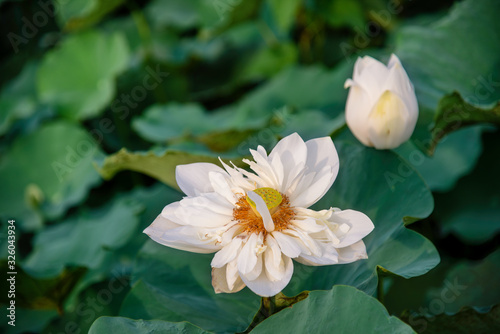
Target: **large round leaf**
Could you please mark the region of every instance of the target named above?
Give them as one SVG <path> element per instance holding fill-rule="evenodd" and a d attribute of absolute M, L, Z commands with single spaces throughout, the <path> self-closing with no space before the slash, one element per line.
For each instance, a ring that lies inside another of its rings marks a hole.
<path fill-rule="evenodd" d="M 500 249 L 498 249 L 481 261 L 461 261 L 446 270 L 446 275 L 435 281 L 432 288 L 419 292 L 425 296 L 425 302 L 419 305 L 413 305 L 410 310 L 402 314 L 401 318 L 419 332 L 432 333 L 497 333 L 500 328 L 500 307 L 498 303 L 500 296 L 500 288 L 498 283 L 500 279 Z"/>
<path fill-rule="evenodd" d="M 211 26 L 221 22 L 219 7 L 222 5 L 217 2 L 206 0 L 153 0 L 145 9 L 145 14 L 155 27 L 160 28 L 173 28 L 181 30 L 192 28 L 203 25 Z M 222 3 L 225 12 L 233 9 L 235 1 L 228 3 Z"/>
<path fill-rule="evenodd" d="M 191 324 L 185 322 L 175 323 L 158 320 L 145 321 L 143 320 L 133 320 L 128 318 L 118 317 L 101 317 L 95 321 L 89 331 L 89 334 L 114 333 L 129 334 L 147 334 L 156 332 L 161 333 L 184 334 L 203 334 L 207 332 Z"/>
<path fill-rule="evenodd" d="M 85 334 L 97 317 L 107 315 L 117 315 L 123 299 L 130 289 L 129 282 L 132 260 L 148 238 L 140 232 L 155 218 L 166 202 L 175 201 L 181 198 L 180 193 L 160 183 L 151 187 L 135 189 L 114 199 L 108 210 L 94 209 L 90 211 L 83 211 L 81 215 L 54 226 L 48 227 L 36 236 L 34 240 L 35 249 L 30 255 L 28 262 L 30 272 L 46 275 L 57 271 L 61 264 L 69 263 L 82 265 L 88 267 L 85 275 L 72 290 L 70 296 L 64 303 L 65 314 L 56 321 L 52 322 L 45 332 L 66 332 L 66 323 L 75 323 Z M 78 312 L 80 306 L 97 299 L 97 307 L 91 312 Z M 30 314 L 30 317 L 43 317 L 42 310 L 35 314 Z M 50 301 L 51 293 L 44 293 L 45 301 Z M 112 298 L 107 299 L 108 292 L 112 294 Z M 137 212 L 142 208 L 140 216 Z"/>
<path fill-rule="evenodd" d="M 429 334 L 458 334 L 481 333 L 487 334 L 492 333 L 498 333 L 500 330 L 500 305 L 497 305 L 488 312 L 480 312 L 472 308 L 464 308 L 458 313 L 451 315 L 444 313 L 437 316 L 428 317 L 424 315 L 418 315 L 406 313 L 401 318 L 406 322 L 410 323 L 417 332 Z"/>
<path fill-rule="evenodd" d="M 306 299 L 272 316 L 256 326 L 252 333 L 336 333 L 340 334 L 361 333 L 415 333 L 410 327 L 394 316 L 390 316 L 383 306 L 375 299 L 352 287 L 344 286 L 335 286 L 331 291 L 312 291 Z"/>
<path fill-rule="evenodd" d="M 125 69 L 128 63 L 129 53 L 128 46 L 123 35 L 116 33 L 112 35 L 107 35 L 93 31 L 69 36 L 58 48 L 46 54 L 38 70 L 37 83 L 37 89 L 42 101 L 56 105 L 60 113 L 69 118 L 76 119 L 82 119 L 92 117 L 100 113 L 111 100 L 115 93 L 114 78 Z"/>
<path fill-rule="evenodd" d="M 452 233 L 465 242 L 471 244 L 480 244 L 492 239 L 500 233 L 500 178 L 498 174 L 500 167 L 500 162 L 498 158 L 498 143 L 500 139 L 500 130 L 495 133 L 484 135 L 485 146 L 476 168 L 472 173 L 460 179 L 454 189 L 446 193 L 436 195 L 436 209 L 434 216 L 441 226 L 442 230 L 445 234 Z"/>
<path fill-rule="evenodd" d="M 34 79 L 38 64 L 33 62 L 25 65 L 21 73 L 14 79 L 7 84 L 0 92 L 0 134 L 2 135 L 6 133 L 13 122 L 17 120 L 26 118 L 32 115 L 36 109 L 37 102 Z"/>
<path fill-rule="evenodd" d="M 437 315 L 442 313 L 453 314 L 458 312 L 465 307 L 472 307 L 486 309 L 499 303 L 500 297 L 500 287 L 498 283 L 500 280 L 500 249 L 497 249 L 482 260 L 478 261 L 462 261 L 451 268 L 442 282 L 440 287 L 434 288 L 427 292 L 425 307 L 421 307 L 418 311 L 423 314 Z"/>
<path fill-rule="evenodd" d="M 480 125 L 465 128 L 451 134 L 437 146 L 433 156 L 427 156 L 411 141 L 406 142 L 395 150 L 398 154 L 406 160 L 408 165 L 416 169 L 422 176 L 431 190 L 440 192 L 452 189 L 457 181 L 473 169 L 478 158 L 481 154 L 482 148 L 481 135 L 485 127 Z"/>
<path fill-rule="evenodd" d="M 395 53 L 399 56 L 415 87 L 419 103 L 432 109 L 436 108 L 439 100 L 445 95 L 457 91 L 464 97 L 466 101 L 475 104 L 488 104 L 500 100 L 499 79 L 498 75 L 500 68 L 500 43 L 496 43 L 500 37 L 500 21 L 497 16 L 500 11 L 500 2 L 493 0 L 468 0 L 456 4 L 448 15 L 431 25 L 419 26 L 411 26 L 403 28 L 397 36 Z"/>
<path fill-rule="evenodd" d="M 149 108 L 140 116 L 133 120 L 132 125 L 135 131 L 143 138 L 149 141 L 163 143 L 184 136 L 197 136 L 212 131 L 220 130 L 225 125 L 215 122 L 215 119 L 208 116 L 203 108 L 197 104 L 181 104 L 173 102 L 166 105 L 154 105 Z"/>
<path fill-rule="evenodd" d="M 26 260 L 24 265 L 26 269 L 39 275 L 45 276 L 50 274 L 54 275 L 60 272 L 65 265 L 78 265 L 94 269 L 100 266 L 108 254 L 126 244 L 133 235 L 139 223 L 138 213 L 144 208 L 138 202 L 125 198 L 114 201 L 110 207 L 102 210 L 98 210 L 79 216 L 71 218 L 60 224 L 46 228 L 36 236 L 34 243 L 34 250 Z"/>
<path fill-rule="evenodd" d="M 111 179 L 117 173 L 123 170 L 130 170 L 140 172 L 148 175 L 172 187 L 178 187 L 175 178 L 175 169 L 177 165 L 199 162 L 203 161 L 217 164 L 219 162 L 216 156 L 204 154 L 198 154 L 168 149 L 160 149 L 143 152 L 130 152 L 123 148 L 118 152 L 99 160 L 97 169 L 104 179 Z"/>
<path fill-rule="evenodd" d="M 38 227 L 42 219 L 42 215 L 47 215 L 53 218 L 61 215 L 66 209 L 82 200 L 86 195 L 90 187 L 101 181 L 92 164 L 93 157 L 102 157 L 102 152 L 91 137 L 80 126 L 62 121 L 58 121 L 46 125 L 34 132 L 18 139 L 3 157 L 0 163 L 0 182 L 2 186 L 2 198 L 0 202 L 0 215 L 17 219 L 23 228 L 32 229 Z"/>
<path fill-rule="evenodd" d="M 244 330 L 251 322 L 255 313 L 259 309 L 260 298 L 247 289 L 235 294 L 216 294 L 211 284 L 211 269 L 210 264 L 213 254 L 204 255 L 175 250 L 156 243 L 152 241 L 148 241 L 138 255 L 132 278 L 133 287 L 123 303 L 120 315 L 136 319 L 159 319 L 176 322 L 181 321 L 188 321 L 207 330 L 212 330 L 218 332 L 232 332 Z"/>
<path fill-rule="evenodd" d="M 432 152 L 436 144 L 449 133 L 470 125 L 472 124 L 487 123 L 499 126 L 500 124 L 500 102 L 497 102 L 492 108 L 478 108 L 464 101 L 462 97 L 459 94 L 455 93 L 444 97 L 440 100 L 438 110 L 435 117 L 435 122 L 432 132 L 432 142 L 429 148 L 431 152 Z"/>
<path fill-rule="evenodd" d="M 105 1 L 101 0 L 74 0 L 67 2 L 56 2 L 55 5 L 57 9 L 57 16 L 59 21 L 65 30 L 80 30 L 97 23 L 107 14 L 122 4 L 125 0 L 109 0 Z"/>
<path fill-rule="evenodd" d="M 252 112 L 251 116 L 262 115 L 267 113 L 271 110 L 287 105 L 300 109 L 317 109 L 325 111 L 330 111 L 335 115 L 344 108 L 347 95 L 347 91 L 343 88 L 344 81 L 351 75 L 351 67 L 343 64 L 333 70 L 327 70 L 326 68 L 317 66 L 305 67 L 296 67 L 285 69 L 268 82 L 245 96 L 239 104 L 239 109 L 243 110 L 249 110 Z"/>

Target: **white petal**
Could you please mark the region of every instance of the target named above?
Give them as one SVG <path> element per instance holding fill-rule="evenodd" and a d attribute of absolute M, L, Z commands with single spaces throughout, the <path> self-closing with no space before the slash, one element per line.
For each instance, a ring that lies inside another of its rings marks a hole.
<path fill-rule="evenodd" d="M 263 254 L 258 254 L 257 256 L 257 260 L 256 264 L 253 269 L 249 272 L 245 274 L 245 277 L 249 280 L 253 280 L 259 277 L 263 271 Z M 240 276 L 242 276 L 241 272 L 240 271 Z"/>
<path fill-rule="evenodd" d="M 187 199 L 167 205 L 163 210 L 161 214 L 164 217 L 180 225 L 188 225 L 208 228 L 225 226 L 233 220 L 232 215 L 223 214 L 212 211 L 209 207 L 202 205 L 192 205 L 194 198 L 187 198 Z M 198 203 L 207 203 L 208 199 L 206 198 L 198 198 L 200 202 Z"/>
<path fill-rule="evenodd" d="M 221 268 L 229 262 L 233 261 L 238 255 L 242 245 L 242 238 L 235 238 L 227 245 L 225 245 L 222 249 L 217 252 L 211 262 L 211 266 L 217 268 Z"/>
<path fill-rule="evenodd" d="M 297 133 L 294 133 L 280 140 L 269 155 L 269 159 L 273 165 L 274 170 L 281 168 L 283 169 L 283 179 L 281 184 L 281 188 L 276 190 L 285 193 L 289 184 L 297 175 L 302 170 L 297 170 L 295 166 L 304 165 L 307 158 L 307 147 L 303 140 Z M 281 163 L 276 164 L 277 158 L 275 157 L 279 157 Z"/>
<path fill-rule="evenodd" d="M 346 89 L 350 87 L 354 86 L 357 84 L 353 81 L 355 80 L 353 80 L 349 78 L 349 79 L 346 80 L 344 84 L 344 88 Z"/>
<path fill-rule="evenodd" d="M 270 157 L 269 159 L 277 181 L 277 186 L 278 187 L 274 188 L 280 190 L 283 184 L 284 176 L 284 172 L 285 170 L 280 157 L 276 155 L 272 157 L 272 161 Z"/>
<path fill-rule="evenodd" d="M 390 65 L 389 63 L 390 71 L 387 80 L 384 86 L 384 90 L 391 90 L 401 97 L 408 111 L 409 115 L 406 125 L 405 133 L 413 133 L 418 117 L 418 104 L 413 85 L 412 84 L 405 70 L 395 55 L 392 55 Z"/>
<path fill-rule="evenodd" d="M 414 96 L 413 87 L 409 78 L 406 72 L 399 61 L 394 63 L 393 63 L 389 70 L 388 76 L 385 83 L 382 88 L 382 92 L 386 90 L 390 90 L 395 92 L 399 95 L 404 98 L 412 92 Z"/>
<path fill-rule="evenodd" d="M 222 168 L 210 163 L 191 163 L 193 164 L 179 165 L 176 168 L 176 180 L 179 187 L 187 196 L 195 196 L 202 193 L 214 191 L 208 177 L 209 172 L 216 172 L 226 174 L 226 173 Z"/>
<path fill-rule="evenodd" d="M 385 81 L 388 75 L 389 70 L 384 64 L 377 60 L 368 56 L 364 56 L 360 62 L 355 64 L 355 68 L 353 76 L 353 80 L 357 83 L 361 85 L 368 93 L 372 102 L 379 96 L 382 90 Z"/>
<path fill-rule="evenodd" d="M 156 237 L 163 235 L 163 233 L 169 230 L 177 228 L 183 226 L 178 224 L 177 224 L 165 218 L 160 214 L 157 217 L 143 232 L 149 235 L 158 236 Z"/>
<path fill-rule="evenodd" d="M 241 229 L 238 222 L 236 221 L 232 221 L 231 223 L 223 227 L 227 229 L 222 234 L 222 242 L 221 240 L 222 245 L 226 245 L 230 243 L 235 237 L 236 233 L 239 233 Z M 245 235 L 240 237 L 241 238 L 245 239 Z"/>
<path fill-rule="evenodd" d="M 324 185 L 326 189 L 325 193 L 330 187 L 338 174 L 339 166 L 339 157 L 333 142 L 330 137 L 319 138 L 310 140 L 306 142 L 307 150 L 307 164 L 308 172 L 313 171 L 317 173 L 323 170 L 325 166 L 331 167 L 331 182 L 329 186 Z"/>
<path fill-rule="evenodd" d="M 264 253 L 264 261 L 265 265 L 266 273 L 268 277 L 271 281 L 277 281 L 283 279 L 285 272 L 285 264 L 282 258 L 282 253 L 278 244 L 274 238 L 269 234 L 266 239 L 266 243 L 267 247 Z"/>
<path fill-rule="evenodd" d="M 245 287 L 245 285 L 239 276 L 236 271 L 236 277 L 231 276 L 227 269 L 229 265 L 227 265 L 221 268 L 212 268 L 212 285 L 214 288 L 215 293 L 234 293 L 239 291 Z"/>
<path fill-rule="evenodd" d="M 337 264 L 339 260 L 338 259 L 338 254 L 336 249 L 329 243 L 321 243 L 322 250 L 321 255 L 311 255 L 303 254 L 295 260 L 300 263 L 312 266 L 319 266 Z"/>
<path fill-rule="evenodd" d="M 329 136 L 321 138 L 310 140 L 306 142 L 307 150 L 306 170 L 307 174 L 303 177 L 290 195 L 293 205 L 307 208 L 318 201 L 331 187 L 338 173 L 339 167 L 339 158 L 333 142 Z"/>
<path fill-rule="evenodd" d="M 285 272 L 282 279 L 277 281 L 271 281 L 267 276 L 266 271 L 263 271 L 260 276 L 253 280 L 249 280 L 245 275 L 241 275 L 243 282 L 255 293 L 263 297 L 268 297 L 273 296 L 277 294 L 285 288 L 288 283 L 289 283 L 293 273 L 293 261 L 289 258 L 283 255 L 283 259 L 285 266 Z"/>
<path fill-rule="evenodd" d="M 265 149 L 262 145 L 258 145 L 257 150 L 257 151 L 262 157 L 267 158 L 267 153 Z"/>
<path fill-rule="evenodd" d="M 302 219 L 312 218 L 322 220 L 330 218 L 332 214 L 334 211 L 334 209 L 317 211 L 305 208 L 297 207 L 296 206 L 295 210 L 297 214 L 297 219 L 301 218 Z M 336 210 L 340 211 L 340 208 Z"/>
<path fill-rule="evenodd" d="M 228 287 L 232 290 L 235 289 L 238 291 L 245 286 L 245 285 L 241 279 L 237 267 L 237 260 L 235 259 L 227 264 L 226 267 L 226 275 Z"/>
<path fill-rule="evenodd" d="M 266 246 L 267 246 L 266 250 L 266 254 L 272 254 L 272 258 L 274 262 L 279 262 L 281 259 L 282 253 L 278 243 L 272 235 L 273 234 L 268 234 L 266 237 Z"/>
<path fill-rule="evenodd" d="M 239 168 L 235 167 L 237 171 L 248 178 L 253 184 L 251 189 L 254 189 L 260 187 L 265 187 L 269 185 L 269 182 L 263 179 L 259 176 L 253 173 L 247 171 L 241 168 Z M 243 159 L 243 162 L 247 161 L 250 162 L 246 159 Z"/>
<path fill-rule="evenodd" d="M 282 253 L 291 258 L 295 258 L 299 256 L 302 251 L 302 250 L 296 238 L 290 236 L 280 232 L 274 231 L 272 234 L 275 239 L 277 242 L 280 248 Z"/>
<path fill-rule="evenodd" d="M 368 131 L 369 137 L 375 148 L 380 149 L 389 149 L 398 147 L 400 144 L 409 139 L 412 133 L 406 130 L 406 125 L 409 119 L 409 112 L 404 102 L 398 94 L 387 89 L 380 97 L 376 104 L 373 106 L 368 119 L 369 126 Z"/>
<path fill-rule="evenodd" d="M 396 65 L 401 65 L 400 59 L 393 53 L 394 54 L 391 54 L 387 67 L 390 69 L 394 67 Z"/>
<path fill-rule="evenodd" d="M 250 190 L 255 188 L 255 186 L 251 181 L 244 177 L 242 173 L 236 168 L 233 168 L 229 166 L 225 163 L 219 157 L 219 160 L 226 171 L 229 175 L 231 181 L 235 187 L 242 188 L 242 193 L 246 193 L 246 191 Z"/>
<path fill-rule="evenodd" d="M 261 215 L 263 222 L 266 231 L 271 232 L 274 230 L 275 226 L 268 208 L 266 204 L 262 198 L 254 192 L 250 190 L 247 194 L 250 199 L 256 204 L 256 208 L 259 214 Z"/>
<path fill-rule="evenodd" d="M 227 201 L 233 205 L 236 204 L 237 200 L 235 194 L 232 192 L 227 180 L 228 176 L 217 172 L 210 172 L 208 175 L 211 184 L 215 192 L 224 197 Z"/>
<path fill-rule="evenodd" d="M 365 89 L 356 84 L 352 86 L 349 91 L 345 110 L 346 122 L 353 135 L 366 146 L 373 146 L 368 135 L 368 116 L 372 107 L 371 99 Z"/>
<path fill-rule="evenodd" d="M 299 186 L 303 186 L 306 184 L 310 184 L 314 178 L 315 173 L 314 172 L 307 174 L 306 173 L 305 161 L 291 168 L 290 175 L 295 175 L 294 179 L 289 179 L 286 184 L 282 184 L 280 188 L 282 193 L 284 193 L 292 199 L 298 194 L 299 190 L 298 191 Z"/>
<path fill-rule="evenodd" d="M 297 239 L 299 239 L 297 243 L 301 246 L 302 252 L 301 254 L 304 254 L 316 256 L 321 256 L 322 252 L 321 246 L 319 242 L 311 237 L 308 233 L 303 232 L 298 229 L 291 228 L 287 230 L 286 229 L 286 233 L 293 236 Z"/>
<path fill-rule="evenodd" d="M 256 234 L 251 234 L 250 236 L 241 250 L 237 260 L 238 264 L 238 270 L 241 274 L 245 274 L 250 273 L 254 269 L 257 264 L 257 255 L 255 250 L 257 245 L 258 238 Z"/>
<path fill-rule="evenodd" d="M 187 197 L 183 198 L 180 202 L 182 206 L 187 207 L 195 207 L 199 209 L 206 209 L 216 213 L 221 214 L 227 216 L 232 216 L 234 205 L 230 203 L 227 199 L 217 193 L 214 192 L 210 193 L 204 193 L 197 196 L 191 197 Z"/>
<path fill-rule="evenodd" d="M 368 216 L 361 212 L 353 210 L 344 210 L 342 211 L 333 213 L 329 220 L 339 224 L 346 224 L 350 226 L 350 228 L 346 235 L 341 238 L 340 243 L 335 247 L 340 248 L 345 247 L 355 243 L 361 240 L 366 236 L 374 229 L 374 225 Z"/>
<path fill-rule="evenodd" d="M 366 56 L 362 57 L 358 57 L 356 62 L 354 66 L 353 75 L 353 79 L 355 80 L 359 79 L 361 74 L 369 68 L 372 67 L 377 67 L 379 71 L 379 72 L 382 76 L 384 72 L 383 73 L 382 67 L 385 67 L 385 65 L 379 61 L 369 56 Z"/>
<path fill-rule="evenodd" d="M 251 153 L 256 163 L 249 163 L 251 168 L 263 179 L 264 179 L 268 182 L 268 186 L 273 188 L 277 188 L 279 184 L 278 179 L 275 172 L 273 167 L 268 160 L 267 156 L 261 145 L 259 147 L 263 149 L 260 152 L 254 150 L 250 150 Z"/>
<path fill-rule="evenodd" d="M 327 227 L 326 226 L 322 224 L 318 224 L 316 219 L 312 218 L 307 218 L 303 220 L 295 219 L 290 222 L 296 227 L 299 228 L 303 231 L 309 233 L 316 233 L 321 231 L 325 229 Z"/>
<path fill-rule="evenodd" d="M 243 159 L 242 161 L 250 166 L 251 169 L 258 175 L 259 181 L 258 183 L 260 187 L 269 187 L 274 188 L 276 187 L 276 183 L 273 172 L 268 168 L 264 166 L 253 161 L 247 159 Z M 249 176 L 245 174 L 248 178 Z"/>
<path fill-rule="evenodd" d="M 333 182 L 333 174 L 331 166 L 325 166 L 321 172 L 316 173 L 314 172 L 308 175 L 301 180 L 301 184 L 295 190 L 296 194 L 290 198 L 291 203 L 293 206 L 307 208 L 315 203 L 322 198 L 324 194 L 328 191 L 331 186 Z M 312 179 L 307 177 L 312 174 L 313 175 Z"/>
<path fill-rule="evenodd" d="M 398 68 L 391 69 L 391 73 L 386 84 L 386 88 L 384 91 L 390 90 L 398 95 L 401 99 L 405 105 L 408 112 L 408 122 L 415 123 L 418 117 L 418 103 L 412 86 L 402 66 L 398 72 Z"/>
<path fill-rule="evenodd" d="M 156 242 L 166 246 L 181 250 L 199 253 L 212 253 L 220 249 L 221 245 L 217 244 L 217 240 L 208 238 L 204 240 L 200 239 L 200 235 L 203 235 L 199 228 L 188 226 L 181 226 L 159 215 L 151 225 L 144 230 L 144 233 L 148 234 L 150 238 Z"/>
<path fill-rule="evenodd" d="M 365 245 L 363 241 L 358 242 L 346 247 L 337 249 L 338 255 L 338 263 L 350 263 L 359 260 L 368 258 Z"/>

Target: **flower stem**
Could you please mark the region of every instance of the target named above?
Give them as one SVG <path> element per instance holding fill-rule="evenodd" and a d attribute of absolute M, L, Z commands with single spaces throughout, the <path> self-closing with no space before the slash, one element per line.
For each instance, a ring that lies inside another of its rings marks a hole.
<path fill-rule="evenodd" d="M 262 297 L 262 304 L 267 311 L 267 318 L 275 313 L 276 313 L 276 296 L 271 296 L 273 297 Z"/>
<path fill-rule="evenodd" d="M 292 305 L 303 300 L 308 297 L 309 291 L 305 291 L 294 297 L 288 297 L 281 293 L 271 297 L 262 297 L 260 307 L 253 320 L 249 326 L 244 332 L 240 332 L 239 334 L 248 334 L 260 323 L 271 316 Z"/>

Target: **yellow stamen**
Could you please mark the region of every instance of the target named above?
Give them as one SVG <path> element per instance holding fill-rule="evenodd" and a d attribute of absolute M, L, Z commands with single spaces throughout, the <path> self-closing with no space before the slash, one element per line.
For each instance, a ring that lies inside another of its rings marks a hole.
<path fill-rule="evenodd" d="M 233 211 L 233 219 L 238 222 L 241 229 L 238 233 L 263 233 L 265 237 L 268 233 L 264 226 L 262 218 L 255 208 L 254 209 L 255 204 L 250 203 L 247 196 L 243 195 L 239 198 Z M 272 211 L 270 210 L 273 222 L 275 226 L 275 231 L 281 231 L 287 229 L 289 224 L 296 214 L 293 207 L 291 207 L 288 197 L 286 195 L 278 193 L 280 197 L 280 202 L 275 206 L 271 203 Z M 253 191 L 260 195 L 257 188 L 257 190 Z M 269 205 L 265 198 L 263 198 L 267 205 Z"/>
<path fill-rule="evenodd" d="M 267 187 L 258 188 L 253 191 L 263 199 L 265 203 L 271 214 L 271 215 L 277 210 L 278 206 L 282 203 L 283 199 L 282 195 L 274 189 Z M 259 217 L 260 215 L 256 209 L 256 204 L 246 195 L 246 199 L 251 208 Z"/>

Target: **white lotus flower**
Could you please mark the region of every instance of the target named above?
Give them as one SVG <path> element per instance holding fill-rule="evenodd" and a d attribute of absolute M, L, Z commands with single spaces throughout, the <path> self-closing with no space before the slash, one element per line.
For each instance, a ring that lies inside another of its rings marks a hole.
<path fill-rule="evenodd" d="M 348 79 L 345 83 L 344 88 L 351 87 L 348 96 L 346 106 L 346 121 L 351 131 L 364 145 L 381 149 L 388 149 L 395 148 L 410 138 L 414 130 L 418 116 L 418 105 L 413 86 L 398 57 L 392 54 L 387 67 L 379 61 L 367 56 L 357 59 L 354 68 L 353 79 Z"/>
<path fill-rule="evenodd" d="M 331 209 L 316 211 L 307 208 L 319 200 L 329 189 L 337 176 L 339 164 L 338 156 L 331 138 L 325 137 L 304 142 L 299 135 L 295 133 L 281 140 L 268 156 L 263 146 L 250 151 L 255 161 L 243 160 L 255 173 L 222 163 L 224 169 L 209 163 L 196 163 L 177 166 L 176 177 L 179 186 L 187 196 L 180 201 L 167 205 L 153 223 L 144 231 L 156 242 L 177 249 L 200 253 L 216 253 L 212 261 L 212 282 L 216 292 L 236 292 L 247 286 L 259 296 L 273 296 L 280 292 L 290 281 L 293 271 L 293 259 L 301 263 L 314 266 L 347 263 L 367 258 L 365 246 L 362 240 L 374 227 L 370 219 L 363 213 L 351 210 Z"/>

